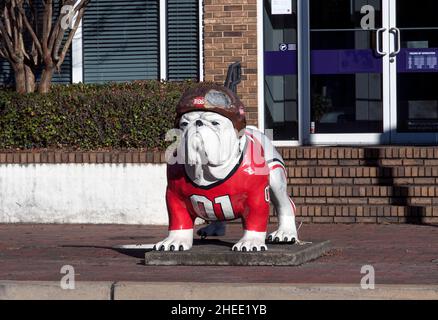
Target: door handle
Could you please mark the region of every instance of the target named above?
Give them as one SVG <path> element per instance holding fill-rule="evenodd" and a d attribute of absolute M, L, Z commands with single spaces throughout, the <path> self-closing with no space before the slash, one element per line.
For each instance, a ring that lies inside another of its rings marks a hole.
<path fill-rule="evenodd" d="M 401 49 L 401 33 L 399 28 L 394 27 L 390 29 L 389 32 L 395 35 L 395 48 L 396 50 L 390 54 L 391 57 L 395 57 L 400 53 Z"/>
<path fill-rule="evenodd" d="M 381 45 L 380 35 L 388 29 L 385 28 L 381 28 L 377 30 L 376 37 L 377 37 L 376 42 L 376 49 L 377 53 L 381 56 L 385 56 L 387 53 L 382 50 Z"/>

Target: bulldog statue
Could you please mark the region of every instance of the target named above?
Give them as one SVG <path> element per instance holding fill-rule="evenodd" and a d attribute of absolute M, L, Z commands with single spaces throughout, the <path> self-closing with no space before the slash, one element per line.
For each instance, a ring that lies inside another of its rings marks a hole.
<path fill-rule="evenodd" d="M 225 221 L 243 219 L 243 237 L 232 247 L 233 251 L 263 251 L 268 249 L 265 243 L 269 216 L 269 204 L 271 200 L 278 214 L 279 228 L 269 235 L 268 239 L 275 242 L 292 243 L 298 240 L 295 222 L 295 205 L 288 195 L 286 171 L 282 157 L 275 149 L 268 138 L 256 129 L 247 128 L 243 104 L 232 91 L 222 86 L 209 84 L 200 84 L 184 93 L 177 106 L 176 111 L 175 127 L 181 130 L 180 140 L 174 154 L 179 161 L 173 164 L 168 164 L 166 200 L 169 218 L 169 236 L 154 246 L 155 250 L 173 251 L 178 250 L 182 251 L 191 249 L 193 242 L 193 234 L 194 220 L 199 217 L 212 223 L 198 232 L 202 237 L 222 235 L 225 233 Z"/>

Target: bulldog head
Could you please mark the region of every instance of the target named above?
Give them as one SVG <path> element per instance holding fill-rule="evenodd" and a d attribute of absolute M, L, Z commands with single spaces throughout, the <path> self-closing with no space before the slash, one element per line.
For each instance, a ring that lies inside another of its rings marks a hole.
<path fill-rule="evenodd" d="M 180 120 L 179 127 L 183 132 L 182 136 L 181 145 L 185 153 L 188 165 L 206 165 L 212 167 L 217 167 L 222 165 L 239 155 L 240 145 L 240 140 L 238 132 L 235 129 L 231 120 L 217 113 L 205 111 L 193 111 L 183 115 Z"/>
<path fill-rule="evenodd" d="M 246 126 L 243 105 L 237 96 L 230 90 L 224 87 L 212 84 L 199 84 L 198 86 L 185 92 L 177 106 L 177 115 L 175 121 L 175 127 L 181 129 L 182 133 L 178 154 L 184 154 L 185 165 L 197 167 L 197 175 L 212 176 L 212 181 L 226 175 L 227 169 L 232 168 L 240 157 L 244 140 L 243 130 Z"/>

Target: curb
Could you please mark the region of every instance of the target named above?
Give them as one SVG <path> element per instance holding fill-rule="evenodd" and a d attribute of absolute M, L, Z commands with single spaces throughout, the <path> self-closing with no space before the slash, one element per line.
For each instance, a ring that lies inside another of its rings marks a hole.
<path fill-rule="evenodd" d="M 125 282 L 76 282 L 76 290 L 62 290 L 58 281 L 0 281 L 0 300 L 141 300 L 272 300 L 402 300 L 438 300 L 438 285 L 377 285 L 375 290 L 362 290 L 359 285 L 299 284 L 263 284 L 249 283 L 245 284 L 227 283 L 205 283 Z"/>
<path fill-rule="evenodd" d="M 112 282 L 75 282 L 75 290 L 66 290 L 61 288 L 59 281 L 0 281 L 0 300 L 109 300 L 111 297 Z"/>

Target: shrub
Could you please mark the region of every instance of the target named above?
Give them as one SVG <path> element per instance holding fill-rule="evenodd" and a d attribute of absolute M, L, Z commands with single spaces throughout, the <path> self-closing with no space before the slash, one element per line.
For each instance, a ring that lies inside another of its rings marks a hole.
<path fill-rule="evenodd" d="M 62 148 L 87 150 L 144 148 L 149 149 L 164 149 L 167 144 L 164 140 L 165 133 L 173 126 L 175 107 L 182 93 L 191 86 L 193 82 L 181 82 L 138 81 L 129 83 L 110 83 L 102 85 L 85 84 L 65 85 L 54 85 L 52 91 L 48 94 L 41 95 L 36 93 L 21 95 L 9 90 L 0 90 L 0 149 Z"/>

